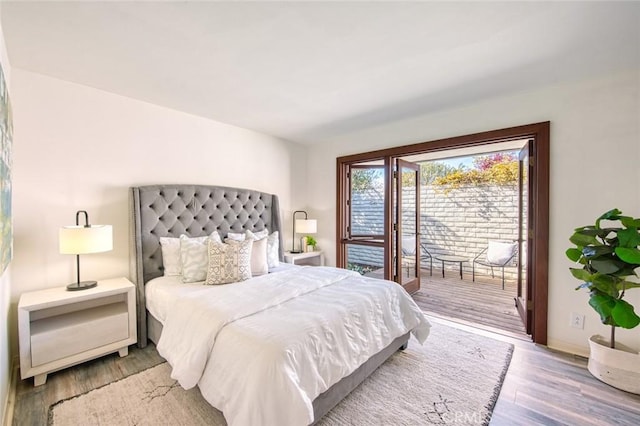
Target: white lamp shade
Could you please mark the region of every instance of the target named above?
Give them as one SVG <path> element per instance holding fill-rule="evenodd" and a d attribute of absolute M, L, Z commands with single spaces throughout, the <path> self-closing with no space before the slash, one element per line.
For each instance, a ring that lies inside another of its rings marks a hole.
<path fill-rule="evenodd" d="M 104 252 L 112 250 L 113 246 L 112 239 L 112 225 L 93 225 L 89 227 L 79 226 L 67 226 L 60 228 L 59 235 L 59 249 L 61 254 L 84 254 Z"/>
<path fill-rule="evenodd" d="M 309 219 L 296 219 L 295 223 L 295 227 L 296 233 L 300 233 L 311 234 L 317 232 L 317 220 Z"/>

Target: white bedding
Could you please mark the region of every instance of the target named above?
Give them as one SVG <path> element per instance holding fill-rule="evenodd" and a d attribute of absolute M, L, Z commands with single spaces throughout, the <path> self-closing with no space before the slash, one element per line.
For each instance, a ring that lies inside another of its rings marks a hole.
<path fill-rule="evenodd" d="M 203 282 L 184 283 L 179 276 L 162 276 L 149 281 L 145 286 L 145 293 L 146 309 L 163 325 L 169 308 L 174 302 L 182 296 L 190 293 L 199 291 L 203 289 Z M 269 270 L 269 274 L 300 268 L 300 266 L 281 262 L 279 266 Z M 225 286 L 206 286 L 213 292 Z"/>
<path fill-rule="evenodd" d="M 173 366 L 172 376 L 186 389 L 198 385 L 205 399 L 222 411 L 229 425 L 305 425 L 314 422 L 312 401 L 319 395 L 400 336 L 411 330 L 421 343 L 427 338 L 430 326 L 419 308 L 401 287 L 394 283 L 362 277 L 354 272 L 328 267 L 302 267 L 262 276 L 244 282 L 221 286 L 179 285 L 173 300 L 155 303 L 153 291 L 147 290 L 149 311 L 165 324 L 157 350 Z"/>

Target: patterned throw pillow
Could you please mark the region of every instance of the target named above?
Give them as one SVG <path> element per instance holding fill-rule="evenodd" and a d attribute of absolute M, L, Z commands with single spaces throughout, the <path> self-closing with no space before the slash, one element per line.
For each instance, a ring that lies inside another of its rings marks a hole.
<path fill-rule="evenodd" d="M 268 243 L 267 238 L 256 239 L 251 231 L 246 231 L 246 233 L 239 234 L 237 233 L 228 233 L 224 241 L 226 243 L 235 243 L 245 241 L 253 241 L 251 260 L 251 270 L 252 276 L 258 276 L 266 274 L 269 272 L 269 268 L 267 260 L 267 245 Z"/>
<path fill-rule="evenodd" d="M 278 231 L 274 231 L 273 233 L 269 235 L 267 230 L 263 230 L 258 232 L 246 231 L 247 237 L 255 240 L 259 240 L 267 236 L 267 258 L 268 268 L 271 269 L 279 266 L 279 235 Z"/>
<path fill-rule="evenodd" d="M 240 242 L 230 241 L 229 243 L 221 244 L 211 241 L 207 243 L 208 264 L 205 283 L 207 285 L 212 285 L 232 283 L 246 280 L 251 278 L 251 256 L 253 241 L 247 240 Z"/>
<path fill-rule="evenodd" d="M 207 241 L 217 242 L 221 243 L 220 237 L 216 230 L 209 237 L 189 238 L 185 235 L 180 235 L 180 255 L 182 274 L 182 281 L 186 283 L 204 281 L 206 277 L 208 260 L 207 257 Z"/>
<path fill-rule="evenodd" d="M 161 237 L 160 240 L 163 263 L 163 276 L 178 276 L 182 274 L 182 269 L 180 249 L 180 239 L 172 237 Z M 219 235 L 215 230 L 210 236 L 196 237 L 192 238 L 193 240 L 198 241 L 204 244 L 206 243 L 207 238 L 211 238 L 215 241 L 221 242 Z"/>
<path fill-rule="evenodd" d="M 180 238 L 162 237 L 160 239 L 163 263 L 163 274 L 166 276 L 174 276 L 181 275 L 182 267 L 181 268 L 180 247 Z M 194 239 L 204 242 L 208 238 L 206 237 L 198 237 Z"/>

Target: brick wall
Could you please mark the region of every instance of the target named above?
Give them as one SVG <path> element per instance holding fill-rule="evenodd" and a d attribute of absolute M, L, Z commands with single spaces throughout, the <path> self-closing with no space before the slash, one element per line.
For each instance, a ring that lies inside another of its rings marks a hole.
<path fill-rule="evenodd" d="M 462 266 L 465 274 L 471 274 L 471 261 L 487 244 L 489 240 L 513 241 L 518 237 L 518 192 L 516 186 L 467 186 L 445 192 L 441 187 L 426 186 L 421 189 L 421 216 L 422 240 L 432 255 L 447 254 L 466 257 L 470 260 Z M 369 229 L 382 233 L 383 205 L 383 197 L 380 192 L 371 190 L 355 193 L 352 198 L 354 230 L 366 233 Z M 350 245 L 348 262 L 380 266 L 383 262 L 382 250 Z M 407 201 L 415 199 L 411 188 L 402 196 L 407 202 L 406 207 L 410 212 L 414 207 Z M 505 268 L 505 276 L 509 279 L 516 279 L 516 268 Z M 403 219 L 404 233 L 412 232 L 410 219 Z M 487 274 L 488 269 L 476 264 L 476 272 Z M 458 264 L 445 264 L 445 269 L 456 269 Z M 434 263 L 434 267 L 439 267 L 438 263 Z"/>

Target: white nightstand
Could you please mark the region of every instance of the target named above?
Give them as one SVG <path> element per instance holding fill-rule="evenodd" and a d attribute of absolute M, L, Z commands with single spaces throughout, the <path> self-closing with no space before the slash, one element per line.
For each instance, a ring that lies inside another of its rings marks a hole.
<path fill-rule="evenodd" d="M 324 266 L 324 257 L 322 251 L 315 251 L 311 252 L 296 253 L 286 252 L 284 254 L 284 262 L 299 265 Z"/>
<path fill-rule="evenodd" d="M 137 342 L 136 324 L 135 286 L 126 278 L 118 278 L 99 281 L 97 287 L 79 291 L 67 291 L 66 287 L 54 288 L 22 294 L 18 305 L 18 316 L 21 378 L 34 377 L 34 386 L 45 384 L 48 373 L 117 351 L 121 357 L 128 355 L 128 346 Z"/>

